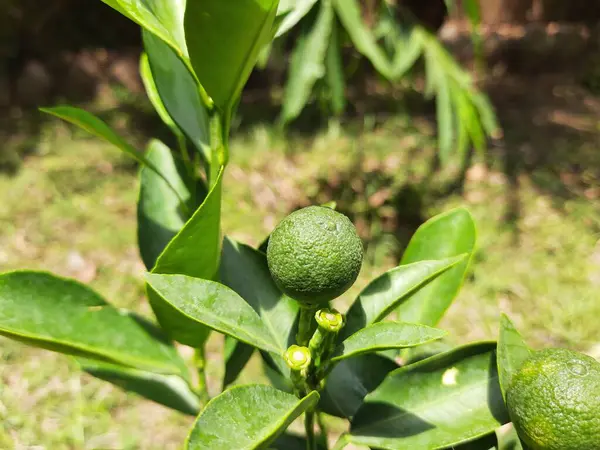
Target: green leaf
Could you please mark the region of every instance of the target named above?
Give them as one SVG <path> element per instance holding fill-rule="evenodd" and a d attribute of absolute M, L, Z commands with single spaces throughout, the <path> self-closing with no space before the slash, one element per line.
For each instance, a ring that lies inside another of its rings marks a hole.
<path fill-rule="evenodd" d="M 280 391 L 270 386 L 256 385 L 250 385 L 231 388 L 209 402 L 197 419 L 187 441 L 187 450 L 247 450 L 265 448 L 287 429 L 290 424 L 304 412 L 314 407 L 318 401 L 319 395 L 315 390 L 302 399 Z"/>
<path fill-rule="evenodd" d="M 414 448 L 441 449 L 467 442 L 486 435 L 509 421 L 500 390 L 495 357 L 495 343 L 478 343 L 453 350 L 401 368 L 391 373 L 377 389 L 366 397 L 363 405 L 352 420 L 349 441 L 355 444 L 387 449 Z"/>
<path fill-rule="evenodd" d="M 440 160 L 443 164 L 447 163 L 452 153 L 454 133 L 454 126 L 452 104 L 452 99 L 450 93 L 450 87 L 448 81 L 442 72 L 437 80 L 436 111 L 437 117 L 439 149 Z"/>
<path fill-rule="evenodd" d="M 218 107 L 228 114 L 236 102 L 256 62 L 259 52 L 271 37 L 271 29 L 277 9 L 278 0 L 238 0 L 234 2 L 218 0 L 187 1 L 184 24 L 191 63 L 199 81 Z"/>
<path fill-rule="evenodd" d="M 198 84 L 184 63 L 171 47 L 159 38 L 147 31 L 143 31 L 143 37 L 144 47 L 148 57 L 153 77 L 155 81 L 157 90 L 166 110 L 177 125 L 185 134 L 203 156 L 206 161 L 210 162 L 209 129 L 209 121 L 208 114 L 200 96 Z"/>
<path fill-rule="evenodd" d="M 61 278 L 48 273 L 29 271 L 19 271 L 0 274 L 0 334 L 30 345 L 62 353 L 105 361 L 160 373 L 186 375 L 185 367 L 174 347 L 155 335 L 155 331 L 130 313 L 114 308 L 94 291 L 75 281 Z"/>
<path fill-rule="evenodd" d="M 395 56 L 391 67 L 393 79 L 397 81 L 403 77 L 414 65 L 422 54 L 423 52 L 423 36 L 419 27 L 412 27 L 409 32 L 408 39 L 399 38 L 395 50 Z"/>
<path fill-rule="evenodd" d="M 285 13 L 285 16 L 279 25 L 275 36 L 276 38 L 281 36 L 286 33 L 299 23 L 310 11 L 317 2 L 317 0 L 283 0 L 279 2 L 278 15 Z"/>
<path fill-rule="evenodd" d="M 443 316 L 457 294 L 462 284 L 469 264 L 475 249 L 476 231 L 474 222 L 469 212 L 463 208 L 459 208 L 432 218 L 420 227 L 413 236 L 402 258 L 401 265 L 427 260 L 449 258 L 468 253 L 470 256 L 448 270 L 426 286 L 421 289 L 400 305 L 397 310 L 400 320 L 409 322 L 435 326 Z"/>
<path fill-rule="evenodd" d="M 286 85 L 282 109 L 282 118 L 285 123 L 289 122 L 298 117 L 310 98 L 314 84 L 325 75 L 325 59 L 334 22 L 334 12 L 330 0 L 322 0 L 317 18 L 311 29 L 300 36 L 292 54 L 289 72 L 289 77 Z"/>
<path fill-rule="evenodd" d="M 186 0 L 102 0 L 102 1 L 141 26 L 159 37 L 175 49 L 183 56 L 187 55 L 186 43 L 183 26 L 184 13 L 186 6 Z"/>
<path fill-rule="evenodd" d="M 189 276 L 207 279 L 214 279 L 217 275 L 219 265 L 220 241 L 221 184 L 223 172 L 221 167 L 216 183 L 212 188 L 202 204 L 171 242 L 157 260 L 153 273 L 170 274 L 184 274 Z"/>
<path fill-rule="evenodd" d="M 463 8 L 471 25 L 472 31 L 472 39 L 474 52 L 476 59 L 476 63 L 481 64 L 484 62 L 484 55 L 483 42 L 480 28 L 481 20 L 481 10 L 479 1 L 475 0 L 464 0 L 462 3 Z"/>
<path fill-rule="evenodd" d="M 160 170 L 145 158 L 143 154 L 139 152 L 122 138 L 102 120 L 94 115 L 82 109 L 68 106 L 59 106 L 51 108 L 40 108 L 41 111 L 59 118 L 75 125 L 87 132 L 115 146 L 125 153 L 132 157 L 141 164 L 150 168 L 161 176 Z"/>
<path fill-rule="evenodd" d="M 397 267 L 385 273 L 372 281 L 359 295 L 351 306 L 346 316 L 346 324 L 342 330 L 340 335 L 342 339 L 346 338 L 361 329 L 383 319 L 402 302 L 409 299 L 427 284 L 465 260 L 465 255 L 432 261 L 422 261 Z"/>
<path fill-rule="evenodd" d="M 487 96 L 479 92 L 471 93 L 470 99 L 477 109 L 480 119 L 486 133 L 491 136 L 497 133 L 500 128 L 496 116 L 494 109 Z"/>
<path fill-rule="evenodd" d="M 209 280 L 216 279 L 219 265 L 220 241 L 221 183 L 223 172 L 222 167 L 215 183 L 206 197 L 203 203 L 178 233 L 170 242 L 158 259 L 152 273 L 161 274 L 180 274 Z M 154 312 L 162 328 L 174 339 L 189 346 L 198 347 L 203 344 L 208 335 L 208 330 L 201 334 L 199 324 L 195 321 L 190 319 L 169 304 L 165 302 L 148 288 L 148 296 Z"/>
<path fill-rule="evenodd" d="M 329 91 L 332 112 L 336 115 L 340 115 L 344 112 L 346 105 L 346 98 L 345 94 L 346 86 L 342 57 L 342 51 L 339 33 L 340 29 L 337 19 L 334 18 L 333 27 L 325 61 L 326 67 L 326 80 Z"/>
<path fill-rule="evenodd" d="M 363 23 L 359 3 L 355 0 L 333 0 L 334 7 L 342 24 L 346 30 L 358 52 L 359 52 L 369 59 L 378 72 L 387 79 L 391 79 L 392 75 L 391 65 L 383 49 L 379 47 L 373 34 L 369 28 Z"/>
<path fill-rule="evenodd" d="M 341 361 L 336 365 L 328 377 L 325 389 L 322 394 L 319 410 L 335 416 L 346 418 L 352 417 L 361 406 L 366 395 L 378 387 L 388 374 L 399 367 L 390 359 L 374 354 L 366 354 L 358 357 Z"/>
<path fill-rule="evenodd" d="M 532 352 L 521 336 L 510 319 L 504 314 L 501 315 L 500 329 L 497 352 L 498 354 L 498 369 L 500 384 L 504 398 L 509 387 L 513 376 L 517 373 L 524 362 L 531 356 Z"/>
<path fill-rule="evenodd" d="M 163 122 L 168 126 L 178 139 L 182 139 L 184 136 L 167 111 L 158 92 L 156 84 L 151 70 L 147 53 L 142 53 L 140 59 L 140 75 L 148 97 L 155 110 Z"/>
<path fill-rule="evenodd" d="M 450 90 L 455 110 L 456 110 L 455 125 L 457 129 L 456 148 L 457 154 L 464 160 L 471 143 L 470 140 L 468 125 L 473 118 L 472 116 L 473 112 L 472 104 L 470 105 L 467 93 L 459 87 L 457 86 Z M 476 116 L 474 120 L 478 120 Z"/>
<path fill-rule="evenodd" d="M 396 322 L 381 322 L 369 326 L 358 331 L 339 344 L 332 358 L 333 361 L 337 361 L 363 354 L 397 348 L 406 348 L 413 347 L 431 342 L 442 338 L 447 334 L 445 331 L 421 325 L 408 323 Z"/>
<path fill-rule="evenodd" d="M 213 281 L 181 275 L 165 275 L 152 273 L 146 275 L 146 280 L 152 288 L 162 299 L 166 303 L 191 322 L 201 331 L 205 326 L 263 350 L 280 354 L 280 350 L 270 332 L 256 312 L 237 294 L 227 287 Z"/>
<path fill-rule="evenodd" d="M 222 282 L 240 295 L 259 315 L 269 330 L 282 353 L 291 345 L 293 338 L 292 330 L 298 314 L 299 308 L 298 303 L 284 295 L 278 288 L 273 281 L 268 268 L 266 256 L 261 252 L 251 247 L 232 240 L 226 237 L 223 243 L 222 258 L 220 272 Z"/>
<path fill-rule="evenodd" d="M 257 312 L 271 333 L 279 349 L 281 355 L 293 342 L 294 326 L 299 310 L 297 302 L 282 294 L 273 281 L 268 268 L 266 257 L 263 253 L 243 244 L 234 241 L 226 237 L 223 242 L 222 257 L 220 271 L 222 283 L 234 290 Z M 287 366 L 282 358 L 275 357 L 273 361 L 282 373 L 287 373 Z"/>
<path fill-rule="evenodd" d="M 224 359 L 225 361 L 225 372 L 223 380 L 223 390 L 237 379 L 244 368 L 251 358 L 254 352 L 254 347 L 226 336 L 225 343 Z"/>
<path fill-rule="evenodd" d="M 142 258 L 148 270 L 153 268 L 158 257 L 171 240 L 185 224 L 186 214 L 181 205 L 179 198 L 184 199 L 187 203 L 190 199 L 190 192 L 180 174 L 184 170 L 177 163 L 170 149 L 158 140 L 152 140 L 148 146 L 147 157 L 153 164 L 160 166 L 164 175 L 178 192 L 178 197 L 163 179 L 144 166 L 140 173 L 140 191 L 137 210 L 138 220 L 138 243 Z"/>
<path fill-rule="evenodd" d="M 201 406 L 199 399 L 185 380 L 176 375 L 164 375 L 118 365 L 86 359 L 78 358 L 78 362 L 84 370 L 95 377 L 111 383 L 127 391 L 133 392 L 143 397 L 188 415 L 197 415 Z"/>
<path fill-rule="evenodd" d="M 472 103 L 468 103 L 471 110 L 470 119 L 466 124 L 474 147 L 479 151 L 482 152 L 486 149 L 487 142 L 486 135 L 482 127 L 482 123 L 479 116 L 478 112 Z"/>

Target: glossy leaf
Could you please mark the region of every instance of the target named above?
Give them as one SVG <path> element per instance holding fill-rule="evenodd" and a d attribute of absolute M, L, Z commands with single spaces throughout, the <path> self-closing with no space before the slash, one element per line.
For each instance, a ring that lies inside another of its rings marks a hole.
<path fill-rule="evenodd" d="M 328 46 L 325 64 L 326 64 L 326 80 L 329 91 L 330 101 L 332 112 L 336 115 L 340 115 L 344 112 L 346 105 L 346 95 L 345 97 L 346 84 L 342 56 L 342 51 L 340 39 L 340 28 L 337 19 L 334 19 L 330 41 Z"/>
<path fill-rule="evenodd" d="M 286 33 L 299 23 L 311 10 L 317 2 L 317 0 L 280 0 L 278 10 L 278 15 L 285 13 L 285 16 L 279 25 L 276 33 L 275 38 L 279 37 Z"/>
<path fill-rule="evenodd" d="M 254 352 L 254 347 L 245 343 L 238 341 L 226 335 L 224 355 L 225 365 L 225 373 L 223 379 L 223 390 L 229 385 L 233 383 L 238 377 L 251 358 Z"/>
<path fill-rule="evenodd" d="M 406 348 L 413 347 L 431 342 L 442 338 L 447 334 L 445 331 L 422 325 L 416 324 L 397 322 L 381 322 L 369 326 L 358 331 L 343 341 L 336 349 L 332 359 L 333 361 L 337 361 L 360 355 L 366 353 L 371 353 L 391 349 Z"/>
<path fill-rule="evenodd" d="M 238 0 L 234 2 L 218 0 L 187 1 L 184 25 L 191 63 L 198 78 L 208 94 L 222 111 L 229 113 L 240 94 L 256 62 L 259 52 L 271 37 L 271 30 L 277 9 L 278 0 Z"/>
<path fill-rule="evenodd" d="M 189 415 L 197 415 L 201 406 L 199 399 L 185 380 L 176 375 L 164 375 L 118 365 L 81 358 L 77 359 L 83 370 L 98 378 L 111 383 L 127 391 L 132 392 L 167 407 Z"/>
<path fill-rule="evenodd" d="M 177 125 L 185 134 L 203 156 L 206 161 L 210 161 L 209 132 L 209 121 L 208 114 L 200 96 L 198 84 L 184 63 L 171 47 L 159 38 L 147 31 L 143 31 L 144 48 L 148 56 L 149 62 L 158 92 L 166 110 Z"/>
<path fill-rule="evenodd" d="M 342 340 L 361 329 L 383 319 L 402 302 L 409 300 L 412 296 L 429 283 L 464 260 L 465 256 L 461 255 L 455 257 L 438 260 L 422 261 L 397 267 L 385 273 L 372 281 L 359 295 L 350 308 L 346 316 L 346 324 L 341 333 Z"/>
<path fill-rule="evenodd" d="M 488 434 L 509 421 L 500 390 L 495 357 L 495 343 L 480 343 L 459 348 L 399 369 L 391 373 L 377 389 L 366 397 L 363 405 L 352 420 L 349 441 L 355 444 L 387 449 L 410 449 L 414 448 L 441 449 L 465 443 Z"/>
<path fill-rule="evenodd" d="M 269 329 L 279 348 L 283 353 L 293 341 L 293 328 L 299 309 L 297 302 L 284 295 L 278 288 L 273 281 L 269 271 L 265 254 L 246 245 L 232 240 L 226 237 L 223 243 L 222 258 L 220 272 L 222 282 L 236 292 L 258 313 Z"/>
<path fill-rule="evenodd" d="M 498 372 L 503 396 L 505 397 L 512 378 L 518 371 L 524 362 L 531 356 L 532 352 L 523 339 L 510 319 L 505 314 L 501 314 L 500 329 L 497 352 L 498 354 Z"/>
<path fill-rule="evenodd" d="M 80 356 L 168 374 L 186 374 L 183 362 L 173 347 L 156 335 L 154 331 L 141 320 L 124 311 L 116 309 L 91 289 L 73 280 L 61 278 L 45 272 L 19 271 L 0 274 L 0 334 L 36 347 L 76 356 Z"/>
<path fill-rule="evenodd" d="M 142 259 L 148 270 L 153 268 L 158 257 L 167 245 L 183 226 L 186 219 L 186 214 L 178 198 L 184 199 L 187 203 L 190 199 L 190 193 L 184 181 L 180 175 L 181 169 L 174 158 L 170 149 L 158 140 L 152 140 L 148 146 L 147 157 L 153 164 L 160 166 L 164 175 L 178 192 L 179 198 L 163 179 L 144 166 L 140 173 L 140 192 L 137 211 L 138 219 L 138 243 Z"/>
<path fill-rule="evenodd" d="M 140 60 L 140 75 L 147 95 L 153 107 L 161 119 L 171 130 L 177 137 L 179 139 L 183 139 L 184 136 L 182 132 L 175 123 L 167 111 L 158 92 L 156 84 L 151 70 L 147 53 L 142 53 Z"/>
<path fill-rule="evenodd" d="M 389 373 L 398 368 L 398 365 L 389 359 L 375 354 L 367 354 L 341 361 L 336 365 L 328 377 L 325 389 L 321 394 L 322 398 L 318 408 L 322 411 L 335 416 L 346 418 L 352 417 L 361 406 L 366 395 L 377 388 Z"/>
<path fill-rule="evenodd" d="M 250 450 L 260 448 L 268 448 L 270 443 L 283 433 L 294 420 L 307 410 L 315 406 L 320 396 L 315 390 L 302 399 L 280 391 L 270 386 L 256 385 L 250 385 L 231 388 L 209 402 L 197 419 L 187 441 L 187 450 Z"/>
<path fill-rule="evenodd" d="M 404 265 L 426 260 L 449 258 L 468 253 L 469 257 L 460 262 L 433 281 L 421 289 L 400 305 L 397 311 L 400 320 L 409 322 L 435 326 L 443 316 L 457 294 L 462 284 L 471 259 L 475 249 L 476 235 L 475 224 L 469 212 L 463 208 L 458 208 L 430 219 L 418 229 L 412 238 L 402 258 L 401 264 Z"/>
<path fill-rule="evenodd" d="M 202 204 L 179 232 L 170 242 L 158 259 L 152 272 L 158 274 L 180 274 L 209 280 L 216 279 L 219 265 L 220 238 L 221 184 L 223 170 L 222 167 L 216 181 Z M 174 339 L 184 344 L 197 347 L 203 344 L 208 335 L 208 329 L 201 334 L 199 324 L 195 321 L 190 319 L 169 304 L 165 302 L 148 288 L 148 296 L 152 307 L 162 328 Z"/>
<path fill-rule="evenodd" d="M 186 7 L 186 0 L 102 0 L 102 1 L 141 26 L 157 36 L 174 48 L 182 55 L 187 55 L 187 50 L 183 27 L 184 12 Z"/>
<path fill-rule="evenodd" d="M 271 333 L 279 349 L 281 355 L 291 345 L 295 331 L 294 326 L 299 310 L 297 302 L 282 294 L 273 281 L 268 268 L 266 257 L 264 253 L 225 237 L 223 244 L 220 272 L 222 283 L 234 290 L 257 312 Z M 287 373 L 287 366 L 283 359 L 275 357 L 274 362 L 282 373 Z"/>
<path fill-rule="evenodd" d="M 160 296 L 164 303 L 170 305 L 180 315 L 185 317 L 190 321 L 201 331 L 205 326 L 263 350 L 279 354 L 280 350 L 270 332 L 256 312 L 235 292 L 223 285 L 208 280 L 181 275 L 161 275 L 152 273 L 146 275 L 146 280 L 155 292 Z"/>
<path fill-rule="evenodd" d="M 68 106 L 59 106 L 51 108 L 40 108 L 41 111 L 59 118 L 75 125 L 89 133 L 115 146 L 133 158 L 141 164 L 153 170 L 157 175 L 162 176 L 162 172 L 141 153 L 122 138 L 102 120 L 94 115 L 82 109 Z"/>
<path fill-rule="evenodd" d="M 360 6 L 357 0 L 332 0 L 338 16 L 342 24 L 346 30 L 356 49 L 358 51 L 370 60 L 373 65 L 380 74 L 389 79 L 392 77 L 391 65 L 383 49 L 378 45 L 375 37 L 369 28 L 363 23 Z"/>
<path fill-rule="evenodd" d="M 300 36 L 292 54 L 289 72 L 289 77 L 286 85 L 282 109 L 282 118 L 284 122 L 289 122 L 298 117 L 310 98 L 314 84 L 325 75 L 325 61 L 334 21 L 334 12 L 330 0 L 321 0 L 319 12 L 311 29 Z"/>

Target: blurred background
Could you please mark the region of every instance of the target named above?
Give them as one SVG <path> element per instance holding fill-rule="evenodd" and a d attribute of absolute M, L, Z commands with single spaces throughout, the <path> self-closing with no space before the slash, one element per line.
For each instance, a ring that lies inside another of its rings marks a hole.
<path fill-rule="evenodd" d="M 363 19 L 384 46 L 402 50 L 395 74 L 384 74 L 357 52 L 342 33 L 330 35 L 341 40 L 342 94 L 330 99 L 316 79 L 305 102 L 295 106 L 289 94 L 296 42 L 310 33 L 311 13 L 264 53 L 247 86 L 234 126 L 230 166 L 225 183 L 223 226 L 226 234 L 256 246 L 283 217 L 299 207 L 333 200 L 355 222 L 367 248 L 367 260 L 357 284 L 343 301 L 349 301 L 370 278 L 396 265 L 412 233 L 430 216 L 461 204 L 470 208 L 477 222 L 479 249 L 466 284 L 443 322 L 455 343 L 495 337 L 500 310 L 509 313 L 533 346 L 567 346 L 600 357 L 600 13 L 600 0 L 487 0 L 473 11 L 473 1 L 397 0 L 383 15 L 380 1 L 363 0 Z M 169 132 L 152 110 L 138 74 L 141 40 L 138 28 L 100 1 L 54 0 L 42 6 L 35 0 L 0 0 L 0 272 L 20 268 L 45 269 L 89 283 L 113 303 L 148 314 L 141 278 L 144 269 L 137 253 L 135 230 L 138 167 L 117 150 L 37 111 L 38 107 L 69 103 L 94 111 L 142 149 L 152 135 L 169 141 Z M 178 449 L 191 420 L 80 373 L 69 359 L 0 338 L 0 449 Z M 468 98 L 472 108 L 449 105 L 450 119 L 439 111 L 445 107 L 439 88 L 447 82 L 453 99 Z M 222 364 L 216 351 L 209 355 L 213 375 L 220 373 Z M 467 140 L 454 146 L 448 138 L 449 127 L 459 142 L 464 129 Z M 419 51 L 410 46 L 416 32 L 421 36 Z M 242 377 L 255 378 L 251 370 Z"/>

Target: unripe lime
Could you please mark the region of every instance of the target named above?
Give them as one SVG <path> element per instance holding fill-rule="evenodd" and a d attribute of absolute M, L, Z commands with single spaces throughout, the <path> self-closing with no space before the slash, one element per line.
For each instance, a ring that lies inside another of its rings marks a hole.
<path fill-rule="evenodd" d="M 343 294 L 355 281 L 361 268 L 363 256 L 363 246 L 354 226 L 346 216 L 327 207 L 311 206 L 292 213 L 277 226 L 270 237 L 267 250 L 268 265 L 273 279 L 282 292 L 306 306 L 314 306 L 325 303 Z"/>
<path fill-rule="evenodd" d="M 507 405 L 511 419 L 521 439 L 532 450 L 600 450 L 600 363 L 588 356 L 565 349 L 547 349 L 535 353 L 526 361 L 511 381 L 507 394 Z"/>

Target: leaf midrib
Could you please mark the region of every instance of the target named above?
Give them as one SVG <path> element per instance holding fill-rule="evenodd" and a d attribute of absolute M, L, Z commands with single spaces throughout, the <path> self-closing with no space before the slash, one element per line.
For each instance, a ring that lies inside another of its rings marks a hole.
<path fill-rule="evenodd" d="M 386 419 L 375 422 L 371 422 L 369 426 L 358 427 L 355 431 L 368 430 L 374 423 L 379 426 L 388 422 L 396 420 L 408 415 L 418 415 L 414 412 L 420 412 L 429 409 L 435 405 L 442 403 L 437 400 L 432 400 L 434 401 L 427 402 L 420 405 L 416 408 L 400 413 L 389 416 Z M 498 381 L 498 375 L 488 378 L 484 381 L 480 381 L 468 385 L 455 391 L 450 395 L 443 397 L 447 400 L 461 395 L 468 391 L 485 384 L 486 386 L 489 382 Z M 396 404 L 391 406 L 398 407 Z M 354 431 L 350 432 L 354 435 Z M 441 428 L 437 426 L 434 428 Z"/>
<path fill-rule="evenodd" d="M 234 326 L 230 321 L 226 320 L 215 314 L 208 308 L 202 307 L 203 312 L 212 319 L 228 326 L 235 330 L 241 330 L 246 339 L 239 339 L 240 340 L 250 345 L 254 346 L 258 342 L 262 344 L 261 349 L 272 353 L 279 354 L 279 349 L 274 347 L 261 337 L 258 339 L 245 331 L 237 325 Z M 200 321 L 189 313 L 183 310 L 177 305 L 167 300 L 161 289 L 158 288 L 150 283 L 152 287 L 163 299 L 167 303 L 179 311 L 183 315 L 197 323 L 203 326 L 206 326 L 226 335 L 231 335 L 221 327 L 212 326 Z M 252 314 L 255 314 L 258 319 L 258 323 L 262 324 L 264 323 L 259 315 L 250 306 Z M 235 291 L 231 290 L 230 294 L 237 296 L 242 302 L 246 303 Z M 265 332 L 266 330 L 270 336 L 270 331 L 265 327 Z M 232 337 L 237 339 L 240 337 L 232 336 Z M 249 337 L 254 339 L 247 339 Z"/>
<path fill-rule="evenodd" d="M 97 355 L 106 359 L 134 369 L 143 369 L 150 370 L 159 368 L 163 368 L 167 374 L 177 374 L 181 373 L 180 368 L 176 366 L 172 366 L 168 364 L 158 363 L 155 360 L 145 359 L 135 356 L 135 357 L 118 352 L 109 353 L 95 348 L 65 340 L 38 336 L 32 334 L 20 332 L 4 327 L 0 327 L 0 334 L 4 334 L 8 337 L 20 337 L 38 342 L 51 344 L 55 343 L 66 347 L 85 352 L 92 355 Z M 137 361 L 143 363 L 138 365 L 132 365 L 131 361 Z"/>

